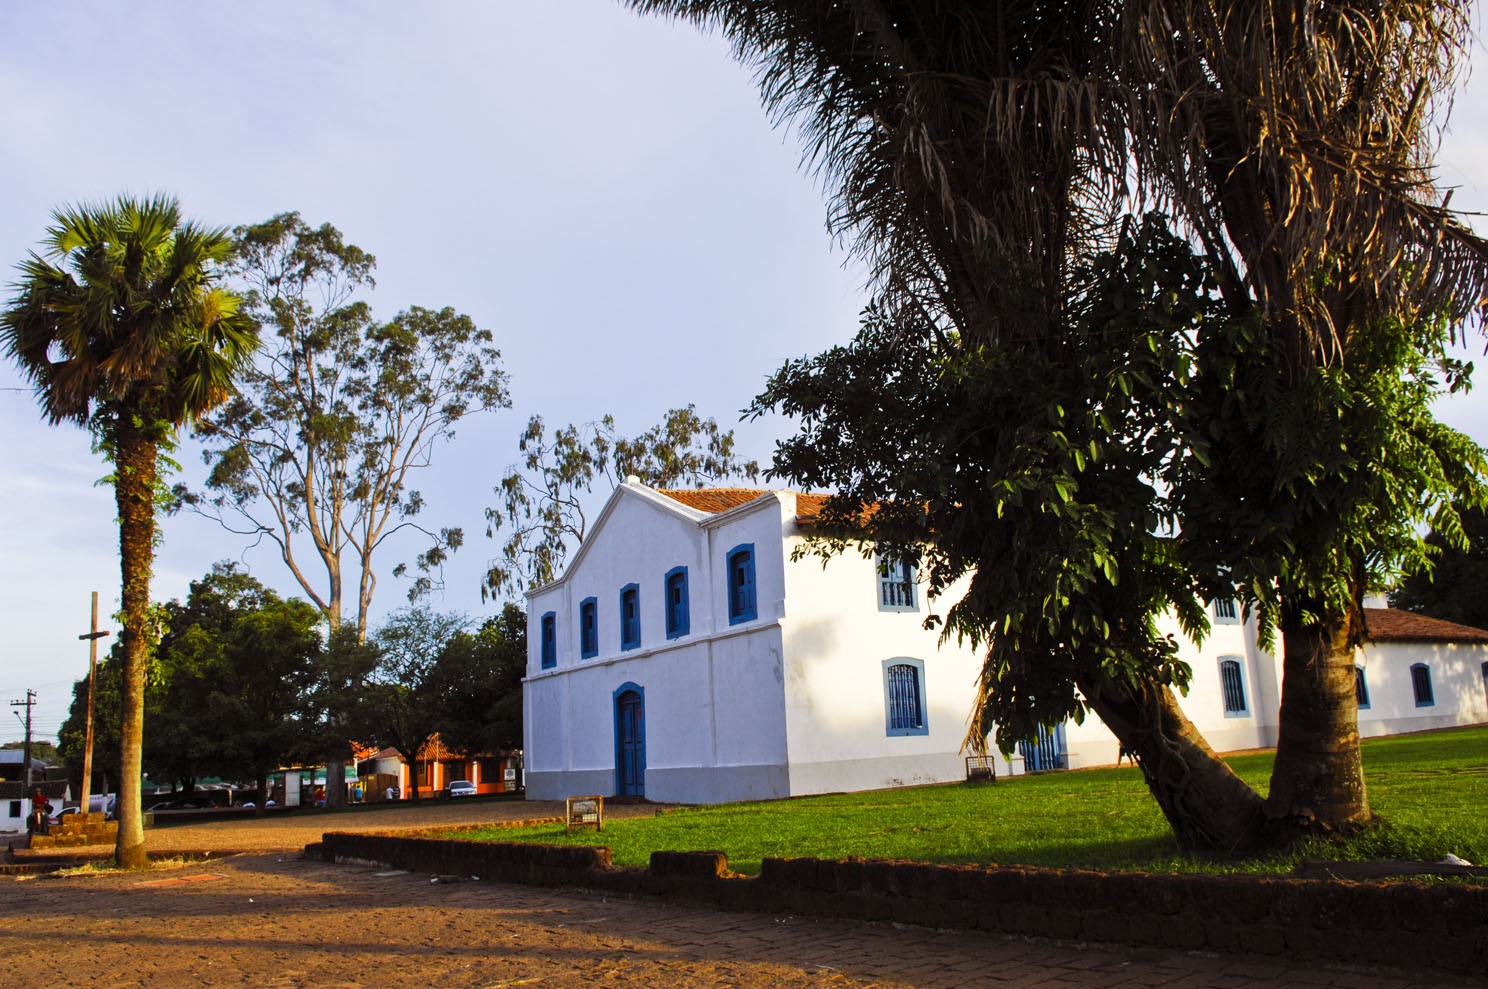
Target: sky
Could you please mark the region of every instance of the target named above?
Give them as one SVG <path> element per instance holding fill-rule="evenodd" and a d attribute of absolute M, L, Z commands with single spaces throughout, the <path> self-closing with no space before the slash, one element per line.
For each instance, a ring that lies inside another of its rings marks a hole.
<path fill-rule="evenodd" d="M 10 299 L 18 263 L 38 244 L 57 206 L 166 191 L 178 198 L 187 217 L 228 228 L 296 209 L 311 223 L 329 222 L 378 259 L 372 305 L 383 319 L 410 305 L 455 308 L 494 332 L 510 381 L 514 408 L 466 420 L 415 485 L 425 494 L 427 525 L 464 527 L 467 537 L 430 606 L 484 617 L 479 578 L 497 550 L 482 519 L 529 415 L 556 425 L 614 415 L 622 432 L 638 433 L 686 403 L 734 428 L 741 453 L 765 462 L 789 423 L 737 419 L 780 363 L 851 339 L 866 299 L 865 274 L 827 232 L 821 190 L 802 169 L 799 144 L 762 111 L 749 72 L 731 59 L 726 44 L 689 26 L 636 15 L 615 0 L 450 0 L 439 2 L 260 0 L 256 4 L 13 0 L 0 4 L 0 283 Z M 13 365 L 0 365 L 0 702 L 37 694 L 33 730 L 52 741 L 88 663 L 89 593 L 99 591 L 102 628 L 115 629 L 119 579 L 115 511 L 104 465 L 81 428 L 47 426 Z M 251 546 L 199 516 L 166 517 L 151 592 L 156 601 L 178 598 L 218 560 L 235 560 L 285 595 L 299 592 L 272 546 Z M 1438 176 L 1460 210 L 1488 210 L 1488 82 L 1468 79 L 1444 139 Z M 421 548 L 410 541 L 380 553 L 374 622 L 407 601 L 391 568 Z M 1488 444 L 1488 387 L 1438 409 L 1447 421 Z M 180 451 L 181 481 L 199 485 L 205 470 L 189 442 Z M 0 726 L 0 743 L 23 735 L 16 707 Z"/>

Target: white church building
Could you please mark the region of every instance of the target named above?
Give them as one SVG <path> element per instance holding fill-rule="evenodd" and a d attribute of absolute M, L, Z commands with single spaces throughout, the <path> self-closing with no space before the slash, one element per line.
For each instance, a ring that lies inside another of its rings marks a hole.
<path fill-rule="evenodd" d="M 665 802 L 710 803 L 960 780 L 968 769 L 961 749 L 981 661 L 979 654 L 923 628 L 928 603 L 910 568 L 848 551 L 825 562 L 811 554 L 793 560 L 826 496 L 739 488 L 657 491 L 630 479 L 613 493 L 561 579 L 528 592 L 529 662 L 524 686 L 525 760 L 528 797 L 549 800 L 577 794 L 634 795 Z M 1368 608 L 1371 639 L 1358 656 L 1360 732 L 1367 736 L 1488 721 L 1488 632 L 1387 609 Z M 1210 637 L 1183 650 L 1194 677 L 1180 704 L 1217 751 L 1275 745 L 1280 694 L 1280 661 L 1257 646 L 1253 627 L 1241 622 L 1231 602 L 1219 602 Z M 1115 763 L 1119 745 L 1097 718 L 1053 728 L 997 762 L 998 774 Z"/>

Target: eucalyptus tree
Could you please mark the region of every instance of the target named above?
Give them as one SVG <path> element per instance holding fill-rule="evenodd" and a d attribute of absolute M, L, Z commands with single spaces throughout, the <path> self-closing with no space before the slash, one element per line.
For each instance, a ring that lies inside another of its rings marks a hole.
<path fill-rule="evenodd" d="M 170 448 L 180 428 L 195 421 L 232 395 L 234 375 L 248 362 L 257 343 L 256 324 L 240 311 L 238 297 L 218 284 L 234 246 L 226 231 L 183 221 L 176 201 L 162 195 L 143 200 L 121 197 L 112 203 L 61 208 L 54 212 L 42 252 L 23 261 L 16 294 L 0 317 L 0 340 L 34 387 L 44 415 L 52 424 L 71 422 L 87 427 L 111 464 L 120 530 L 122 702 L 117 863 L 126 868 L 147 864 L 140 806 L 141 757 L 146 666 L 152 642 L 150 584 L 160 489 L 158 466 L 161 448 Z"/>
<path fill-rule="evenodd" d="M 1087 503 L 1096 517 L 1111 510 L 1105 458 L 1125 433 L 1109 404 L 1089 405 L 1090 379 L 1067 375 L 1070 339 L 1121 351 L 1084 324 L 1091 270 L 1144 254 L 1118 242 L 1134 202 L 1187 242 L 1201 264 L 1202 319 L 1153 326 L 1181 338 L 1160 381 L 1128 380 L 1166 413 L 1152 424 L 1180 440 L 1157 518 L 1170 520 L 1173 543 L 1134 540 L 1090 554 L 1081 527 L 1052 532 L 1089 564 L 1076 582 L 1002 612 L 1000 604 L 977 598 L 948 613 L 952 633 L 991 635 L 977 725 L 995 713 L 1018 724 L 1045 714 L 1052 682 L 1012 653 L 1019 621 L 1041 625 L 1050 648 L 1078 632 L 1099 652 L 1110 628 L 1148 628 L 1153 610 L 1170 607 L 1205 631 L 1194 601 L 1239 593 L 1266 633 L 1278 626 L 1285 653 L 1281 738 L 1266 816 L 1287 826 L 1343 827 L 1368 816 L 1352 697 L 1342 677 L 1360 635 L 1359 602 L 1364 586 L 1419 550 L 1412 524 L 1433 513 L 1450 525 L 1452 488 L 1475 488 L 1483 466 L 1475 446 L 1431 421 L 1423 397 L 1462 381 L 1439 345 L 1467 319 L 1488 286 L 1488 252 L 1434 193 L 1429 169 L 1432 127 L 1468 39 L 1465 4 L 1243 3 L 1215 6 L 1165 0 L 987 4 L 912 0 L 632 0 L 633 7 L 684 17 L 722 32 L 756 74 L 769 111 L 796 125 L 830 194 L 829 225 L 869 263 L 883 307 L 878 347 L 902 347 L 910 363 L 929 345 L 954 375 L 1013 361 L 1032 395 L 1022 404 L 989 404 L 979 430 L 1018 434 L 1033 421 L 1061 443 L 1069 410 L 1087 410 L 1094 450 L 1067 471 L 1001 472 L 1016 460 L 1000 461 L 974 508 L 994 521 L 1019 504 Z M 1093 706 L 1137 757 L 1181 837 L 1224 848 L 1258 839 L 1265 823 L 1256 795 L 1232 786 L 1178 814 L 1171 786 L 1220 773 L 1203 747 L 1178 747 L 1171 675 L 1136 676 L 1137 656 L 1162 644 L 1144 635 L 1068 704 L 1073 714 Z M 1194 584 L 1144 596 L 1115 590 L 1176 552 Z M 832 393 L 825 376 L 793 374 L 761 398 L 808 407 Z M 931 500 L 982 468 L 964 445 L 944 448 L 950 478 L 897 494 Z M 945 562 L 949 568 L 1023 568 L 1030 587 L 1052 576 L 1027 557 L 965 554 Z M 1107 614 L 1061 633 L 1060 611 L 1071 594 Z M 939 408 L 922 442 L 948 444 L 961 409 Z M 841 428 L 883 428 L 862 394 Z M 859 464 L 845 459 L 832 479 L 850 493 Z M 1181 385 L 1186 400 L 1170 404 L 1163 394 Z M 849 494 L 838 520 L 857 517 Z"/>
<path fill-rule="evenodd" d="M 588 531 L 587 502 L 596 485 L 612 490 L 631 474 L 649 486 L 662 488 L 680 485 L 703 487 L 732 477 L 753 481 L 759 474 L 758 464 L 735 453 L 733 430 L 722 430 L 714 418 L 703 419 L 692 404 L 668 411 L 660 423 L 631 438 L 620 434 L 610 414 L 597 422 L 559 427 L 550 434 L 541 417 L 533 415 L 518 442 L 521 464 L 510 466 L 494 490 L 500 502 L 486 509 L 489 537 L 504 534 L 499 557 L 489 563 L 482 585 L 482 597 L 513 594 L 525 586 L 539 586 L 557 578 L 568 552 L 582 543 Z"/>
<path fill-rule="evenodd" d="M 300 587 L 336 630 L 350 600 L 358 639 L 365 639 L 377 580 L 375 556 L 395 535 L 415 529 L 427 542 L 416 558 L 411 598 L 429 589 L 440 565 L 464 540 L 460 528 L 426 529 L 419 518 L 426 501 L 411 484 L 418 470 L 430 464 L 438 444 L 454 439 L 457 424 L 469 415 L 510 406 L 494 333 L 452 309 L 409 308 L 381 323 L 359 293 L 373 286 L 374 257 L 346 240 L 333 225 L 310 226 L 294 212 L 234 231 L 241 251 L 233 272 L 247 286 L 251 312 L 272 330 L 255 364 L 244 372 L 240 394 L 199 425 L 210 469 L 207 494 L 181 492 L 196 509 L 214 516 L 231 531 L 271 541 Z M 400 562 L 393 574 L 404 575 L 408 566 Z"/>

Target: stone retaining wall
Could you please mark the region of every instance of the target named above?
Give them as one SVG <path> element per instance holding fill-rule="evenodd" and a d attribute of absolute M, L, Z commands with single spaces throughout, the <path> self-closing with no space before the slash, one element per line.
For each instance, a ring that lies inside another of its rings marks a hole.
<path fill-rule="evenodd" d="M 616 869 L 608 848 L 442 840 L 385 835 L 331 833 L 307 850 L 328 858 L 368 860 L 410 870 L 537 885 L 574 885 L 622 893 L 663 895 L 714 904 L 722 908 L 898 922 L 925 926 L 1190 949 L 1234 951 L 1480 974 L 1488 970 L 1488 887 L 1410 882 L 1359 882 L 1200 875 L 1155 875 L 1043 869 L 952 866 L 881 860 L 764 859 L 759 878 L 732 875 L 722 852 L 655 852 L 648 869 Z"/>

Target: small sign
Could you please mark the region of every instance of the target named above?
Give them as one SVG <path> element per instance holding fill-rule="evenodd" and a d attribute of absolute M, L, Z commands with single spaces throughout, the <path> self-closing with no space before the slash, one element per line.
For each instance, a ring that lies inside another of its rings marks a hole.
<path fill-rule="evenodd" d="M 507 781 L 515 781 L 516 777 L 516 772 L 515 767 L 507 766 L 504 771 L 504 779 Z"/>
<path fill-rule="evenodd" d="M 598 832 L 603 828 L 603 797 L 599 795 L 589 795 L 587 796 L 574 796 L 566 798 L 566 832 L 571 832 L 576 827 L 594 827 Z"/>

